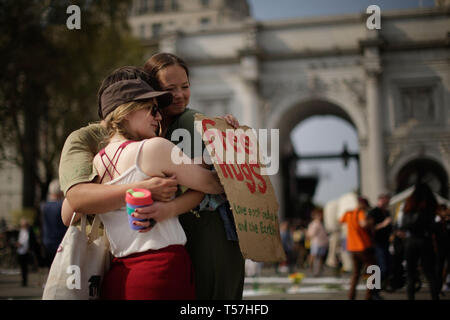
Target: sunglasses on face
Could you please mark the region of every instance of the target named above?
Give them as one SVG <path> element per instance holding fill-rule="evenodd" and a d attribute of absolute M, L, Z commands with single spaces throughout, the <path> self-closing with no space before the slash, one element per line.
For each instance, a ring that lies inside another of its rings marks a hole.
<path fill-rule="evenodd" d="M 157 113 L 160 113 L 161 115 L 161 111 L 160 108 L 156 105 L 154 105 L 150 107 L 150 113 L 152 117 L 156 117 Z"/>

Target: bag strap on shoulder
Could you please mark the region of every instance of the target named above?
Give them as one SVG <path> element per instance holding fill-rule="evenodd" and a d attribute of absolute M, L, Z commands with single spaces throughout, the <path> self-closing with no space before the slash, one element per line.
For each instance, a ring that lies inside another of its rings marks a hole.
<path fill-rule="evenodd" d="M 81 230 L 85 232 L 86 230 L 86 216 L 85 214 L 81 214 Z M 74 220 L 77 213 L 75 212 L 74 212 L 71 219 L 69 226 L 74 226 Z"/>
<path fill-rule="evenodd" d="M 102 223 L 100 218 L 96 215 L 95 215 L 89 234 L 87 234 L 88 240 L 90 243 L 94 241 L 99 237 L 99 233 L 100 227 Z M 86 235 L 86 230 L 87 218 L 85 214 L 81 214 L 81 231 L 85 233 Z M 75 211 L 72 216 L 72 218 L 70 222 L 70 226 L 74 226 L 74 219 L 77 213 Z"/>

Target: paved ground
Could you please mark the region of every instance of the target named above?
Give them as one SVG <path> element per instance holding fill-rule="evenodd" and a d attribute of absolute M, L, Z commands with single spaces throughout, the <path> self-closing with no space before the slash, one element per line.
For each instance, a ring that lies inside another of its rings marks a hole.
<path fill-rule="evenodd" d="M 346 300 L 349 281 L 349 274 L 344 274 L 339 277 L 335 277 L 329 272 L 325 272 L 324 276 L 319 278 L 315 278 L 308 276 L 308 272 L 304 270 L 298 270 L 298 272 L 303 272 L 306 276 L 298 286 L 293 285 L 287 274 L 276 274 L 273 269 L 263 269 L 260 277 L 256 278 L 246 278 L 244 292 L 244 300 Z M 43 288 L 47 273 L 47 269 L 41 269 L 30 273 L 29 280 L 29 287 L 20 287 L 20 274 L 18 270 L 0 270 L 0 300 L 37 300 L 41 299 Z M 387 300 L 406 300 L 406 295 L 405 288 L 392 293 L 382 292 L 382 296 Z M 430 300 L 428 287 L 425 283 L 422 289 L 416 294 L 416 299 L 421 300 Z M 362 282 L 358 287 L 357 300 L 363 300 L 365 288 Z M 450 292 L 447 292 L 445 296 L 440 297 L 444 300 L 450 300 Z"/>
<path fill-rule="evenodd" d="M 21 278 L 20 273 L 18 269 L 13 269 L 11 270 L 0 270 L 0 299 L 19 300 L 31 300 L 37 300 L 41 298 L 43 290 L 43 286 L 45 282 L 47 270 L 42 269 L 37 272 L 36 271 L 29 273 L 29 283 L 27 287 L 21 287 Z"/>
<path fill-rule="evenodd" d="M 254 278 L 246 278 L 244 290 L 244 300 L 347 300 L 347 295 L 350 282 L 350 273 L 343 273 L 337 277 L 331 269 L 325 269 L 322 277 L 311 277 L 309 270 L 296 270 L 306 275 L 298 286 L 293 284 L 291 279 L 288 278 L 288 274 L 276 274 L 273 268 L 269 269 L 266 268 L 262 270 L 260 277 Z M 405 287 L 394 292 L 380 292 L 384 300 L 407 300 L 406 291 Z M 416 295 L 416 300 L 431 300 L 428 286 L 425 282 L 420 290 Z M 357 287 L 357 300 L 363 300 L 366 288 L 362 280 Z M 450 300 L 450 291 L 444 295 L 440 295 L 442 300 Z"/>

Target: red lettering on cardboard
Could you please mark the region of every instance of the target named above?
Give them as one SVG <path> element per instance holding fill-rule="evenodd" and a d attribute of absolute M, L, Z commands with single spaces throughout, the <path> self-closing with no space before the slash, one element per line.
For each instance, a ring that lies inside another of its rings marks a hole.
<path fill-rule="evenodd" d="M 258 164 L 250 164 L 250 167 L 253 174 L 258 180 L 260 180 L 262 184 L 258 184 L 258 190 L 262 193 L 264 194 L 266 192 L 267 188 L 266 182 L 262 176 L 256 172 L 254 168 L 256 168 L 260 169 L 260 165 Z"/>
<path fill-rule="evenodd" d="M 246 153 L 250 155 L 253 154 L 253 149 L 252 151 L 253 144 L 252 144 L 249 136 L 245 134 L 242 134 L 240 137 L 240 141 L 242 146 L 243 146 Z"/>
<path fill-rule="evenodd" d="M 241 169 L 245 176 L 247 180 L 246 184 L 249 189 L 251 193 L 254 193 L 256 191 L 256 187 L 255 182 L 252 175 L 252 172 L 249 167 L 247 163 L 240 165 Z"/>

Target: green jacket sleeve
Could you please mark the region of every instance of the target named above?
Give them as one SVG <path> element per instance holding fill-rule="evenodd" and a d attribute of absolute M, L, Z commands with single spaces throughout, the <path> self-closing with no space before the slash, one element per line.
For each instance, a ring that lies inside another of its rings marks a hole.
<path fill-rule="evenodd" d="M 92 124 L 77 130 L 71 133 L 66 140 L 61 153 L 59 168 L 59 178 L 62 192 L 63 191 L 65 195 L 69 189 L 73 186 L 80 183 L 93 181 L 97 174 L 97 173 L 93 165 L 93 159 L 97 152 L 99 151 L 106 136 L 106 130 L 99 124 Z"/>

